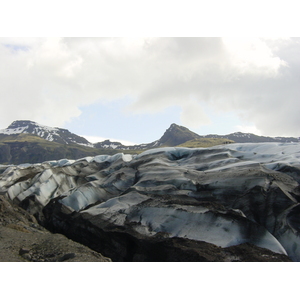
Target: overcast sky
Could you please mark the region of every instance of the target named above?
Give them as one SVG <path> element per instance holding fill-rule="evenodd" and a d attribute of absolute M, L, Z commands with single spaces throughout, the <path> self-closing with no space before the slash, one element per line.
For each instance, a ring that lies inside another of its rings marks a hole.
<path fill-rule="evenodd" d="M 159 138 L 172 123 L 185 126 L 199 134 L 225 134 L 239 131 L 271 136 L 300 136 L 299 76 L 300 70 L 300 38 L 275 37 L 285 35 L 284 24 L 296 29 L 297 12 L 287 0 L 284 7 L 278 3 L 263 1 L 251 1 L 247 7 L 236 1 L 223 2 L 211 1 L 209 7 L 202 5 L 200 10 L 199 1 L 185 0 L 185 6 L 175 1 L 120 1 L 102 2 L 86 0 L 84 7 L 73 2 L 55 1 L 48 5 L 46 14 L 36 12 L 46 10 L 35 1 L 24 2 L 14 0 L 9 2 L 0 20 L 0 33 L 6 37 L 0 38 L 0 129 L 6 128 L 12 121 L 24 119 L 35 121 L 44 125 L 66 128 L 79 135 L 86 136 L 93 142 L 105 139 L 120 140 L 126 144 L 151 142 Z M 240 30 L 238 36 L 253 36 L 252 28 L 256 36 L 272 36 L 272 38 L 223 38 L 215 37 L 226 27 L 225 36 L 235 35 Z M 13 38 L 8 36 L 65 36 L 74 36 L 74 38 Z M 151 37 L 141 38 L 112 38 L 108 36 L 145 36 Z M 207 36 L 200 38 L 175 38 L 174 36 Z M 76 36 L 101 36 L 105 38 L 76 38 Z M 198 28 L 213 29 L 202 35 Z M 150 36 L 173 36 L 169 38 Z M 270 34 L 265 28 L 273 29 Z"/>
<path fill-rule="evenodd" d="M 0 95 L 1 107 L 0 128 L 6 128 L 13 120 L 26 119 L 35 121 L 45 125 L 62 127 L 80 135 L 114 139 L 134 143 L 150 142 L 160 137 L 172 122 L 183 125 L 200 134 L 224 134 L 236 131 L 250 132 L 272 136 L 300 136 L 299 100 L 300 92 L 300 38 L 189 38 L 0 38 Z"/>

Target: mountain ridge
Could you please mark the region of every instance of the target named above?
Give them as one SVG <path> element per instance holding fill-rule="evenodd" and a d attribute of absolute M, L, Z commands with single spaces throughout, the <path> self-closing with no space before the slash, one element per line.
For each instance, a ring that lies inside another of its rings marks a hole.
<path fill-rule="evenodd" d="M 17 120 L 13 122 L 5 129 L 0 130 L 0 136 L 2 135 L 29 134 L 36 135 L 46 140 L 63 144 L 67 144 L 74 143 L 80 145 L 98 148 L 124 150 L 137 150 L 139 149 L 143 150 L 156 147 L 175 146 L 179 145 L 191 140 L 196 139 L 207 138 L 228 139 L 238 143 L 251 142 L 299 142 L 300 137 L 277 137 L 261 136 L 250 133 L 236 132 L 224 135 L 214 134 L 200 135 L 183 126 L 172 123 L 170 126 L 159 139 L 149 143 L 145 143 L 129 146 L 123 144 L 115 141 L 113 142 L 108 139 L 100 142 L 94 143 L 89 142 L 87 139 L 71 132 L 67 129 L 42 125 L 36 122 L 28 120 Z"/>
<path fill-rule="evenodd" d="M 174 123 L 172 123 L 162 136 L 161 138 L 150 143 L 145 143 L 137 145 L 129 146 L 125 146 L 118 142 L 110 142 L 110 140 L 106 140 L 102 142 L 95 143 L 94 146 L 97 148 L 105 147 L 103 148 L 110 148 L 122 150 L 145 150 L 158 147 L 169 147 L 176 146 L 183 143 L 193 139 L 202 137 L 191 131 L 187 128 L 183 126 L 180 126 Z"/>
<path fill-rule="evenodd" d="M 299 142 L 299 138 L 293 137 L 275 137 L 261 136 L 250 133 L 235 132 L 229 134 L 223 135 L 211 134 L 202 136 L 200 137 L 211 138 L 226 138 L 232 140 L 233 140 L 237 143 L 254 142 L 256 143 L 261 142 Z"/>
<path fill-rule="evenodd" d="M 113 142 L 106 140 L 96 143 L 91 143 L 85 138 L 75 134 L 66 129 L 46 126 L 29 120 L 16 120 L 5 129 L 0 130 L 0 164 L 9 164 L 36 163 L 48 160 L 66 159 L 78 159 L 84 157 L 105 154 L 113 155 L 121 151 L 125 153 L 136 154 L 149 149 L 164 147 L 174 147 L 203 148 L 222 144 L 237 143 L 279 142 L 290 143 L 299 142 L 299 138 L 293 138 L 279 137 L 275 138 L 269 137 L 259 136 L 249 133 L 236 132 L 226 135 L 218 135 L 214 134 L 204 135 L 200 135 L 183 126 L 172 123 L 160 138 L 150 143 L 126 146 L 119 142 Z"/>

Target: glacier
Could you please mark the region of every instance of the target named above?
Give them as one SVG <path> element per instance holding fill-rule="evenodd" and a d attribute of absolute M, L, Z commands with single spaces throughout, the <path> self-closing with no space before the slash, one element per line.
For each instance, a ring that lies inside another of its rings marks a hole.
<path fill-rule="evenodd" d="M 0 166 L 0 193 L 7 195 L 10 200 L 35 214 L 41 223 L 50 224 L 55 230 L 69 232 L 75 226 L 82 235 L 89 233 L 98 236 L 100 244 L 103 234 L 121 232 L 133 237 L 150 237 L 179 238 L 210 243 L 223 248 L 244 243 L 250 243 L 277 253 L 285 254 L 295 261 L 300 261 L 299 214 L 300 187 L 300 143 L 244 143 L 222 145 L 209 148 L 186 148 L 172 147 L 151 149 L 136 155 L 119 153 L 114 155 L 102 155 L 74 160 L 63 159 L 35 164 Z"/>

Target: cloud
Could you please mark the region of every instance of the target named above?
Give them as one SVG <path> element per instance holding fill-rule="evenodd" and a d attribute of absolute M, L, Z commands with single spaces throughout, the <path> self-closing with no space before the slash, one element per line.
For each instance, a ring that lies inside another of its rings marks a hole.
<path fill-rule="evenodd" d="M 258 135 L 261 135 L 261 132 L 254 126 L 247 126 L 237 125 L 236 128 L 237 131 L 245 133 L 250 133 Z"/>
<path fill-rule="evenodd" d="M 2 67 L 0 71 L 1 123 L 3 128 L 16 119 L 29 119 L 52 126 L 60 126 L 81 114 L 80 107 L 97 102 L 120 101 L 125 98 L 132 100 L 126 111 L 131 114 L 150 113 L 154 114 L 172 106 L 182 107 L 181 117 L 182 125 L 196 127 L 208 124 L 210 118 L 202 108 L 209 106 L 215 111 L 234 112 L 239 114 L 241 122 L 240 126 L 246 126 L 250 123 L 263 134 L 272 135 L 299 135 L 298 111 L 300 63 L 299 55 L 300 39 L 265 39 L 197 38 L 22 38 L 2 38 L 0 42 L 0 62 Z"/>
<path fill-rule="evenodd" d="M 205 113 L 203 110 L 202 105 L 195 101 L 190 101 L 184 102 L 184 104 L 182 107 L 182 111 L 180 117 L 181 123 L 190 128 L 196 128 L 205 125 L 211 124 L 211 120 L 209 118 Z"/>

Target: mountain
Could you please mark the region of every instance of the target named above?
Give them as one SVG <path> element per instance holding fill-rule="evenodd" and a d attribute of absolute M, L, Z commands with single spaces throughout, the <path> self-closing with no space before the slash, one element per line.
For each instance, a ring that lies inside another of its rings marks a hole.
<path fill-rule="evenodd" d="M 199 135 L 191 131 L 187 128 L 173 123 L 165 132 L 162 137 L 154 142 L 131 146 L 125 146 L 120 143 L 114 142 L 107 140 L 93 145 L 97 148 L 115 149 L 122 150 L 145 150 L 160 147 L 168 147 L 177 146 L 191 140 L 201 138 Z"/>
<path fill-rule="evenodd" d="M 66 129 L 55 127 L 51 127 L 39 124 L 35 122 L 27 120 L 18 120 L 9 125 L 6 129 L 0 130 L 0 134 L 9 135 L 24 134 L 28 134 L 35 135 L 44 139 L 48 141 L 63 144 L 77 144 L 87 146 L 94 146 L 83 137 L 82 137 L 72 133 Z"/>
<path fill-rule="evenodd" d="M 22 120 L 15 121 L 5 129 L 0 130 L 0 164 L 7 164 L 38 163 L 45 161 L 55 160 L 64 158 L 77 159 L 88 156 L 93 156 L 103 154 L 104 149 L 95 149 L 91 143 L 84 138 L 70 132 L 70 130 L 42 125 L 32 121 Z M 106 149 L 106 154 L 113 154 L 116 153 Z"/>
<path fill-rule="evenodd" d="M 175 146 L 180 147 L 189 147 L 193 148 L 200 147 L 208 147 L 222 144 L 237 143 L 255 143 L 268 142 L 291 143 L 299 142 L 300 140 L 299 138 L 291 137 L 273 137 L 259 136 L 251 133 L 247 133 L 237 132 L 225 135 L 210 134 L 208 135 L 199 135 L 185 127 L 173 123 L 165 132 L 162 137 L 154 142 L 131 146 L 125 146 L 120 143 L 116 142 L 112 142 L 108 140 L 94 144 L 94 147 L 100 149 L 137 150 L 145 150 L 160 147 L 171 147 Z"/>
<path fill-rule="evenodd" d="M 173 123 L 165 132 L 161 138 L 153 142 L 130 146 L 125 146 L 118 142 L 112 142 L 108 140 L 94 144 L 96 148 L 116 149 L 121 150 L 145 150 L 160 147 L 167 147 L 176 146 L 185 142 L 193 139 L 200 138 L 199 135 L 191 131 L 187 128 Z"/>
<path fill-rule="evenodd" d="M 0 164 L 12 164 L 35 163 L 40 163 L 46 161 L 55 160 L 64 158 L 73 159 L 77 159 L 88 156 L 93 156 L 106 153 L 107 154 L 113 154 L 118 151 L 98 149 L 90 147 L 79 145 L 75 143 L 64 144 L 48 141 L 35 135 L 21 133 L 23 134 L 5 135 L 0 136 Z"/>
<path fill-rule="evenodd" d="M 97 149 L 88 141 L 82 137 L 70 132 L 69 130 L 56 127 L 51 127 L 39 124 L 35 122 L 26 120 L 18 120 L 9 125 L 6 129 L 0 130 L 0 164 L 12 164 L 35 163 L 40 163 L 45 161 L 56 160 L 64 158 L 73 159 L 77 159 L 88 156 L 93 156 L 103 154 L 114 154 L 118 152 L 117 150 L 103 149 Z"/>
<path fill-rule="evenodd" d="M 164 147 L 175 146 L 200 137 L 199 135 L 191 131 L 187 128 L 173 123 L 166 131 L 162 137 L 157 141 L 157 147 Z"/>
<path fill-rule="evenodd" d="M 299 138 L 291 137 L 274 137 L 260 136 L 250 133 L 235 132 L 230 134 L 225 135 L 221 135 L 211 134 L 202 136 L 202 137 L 207 138 L 223 138 L 227 139 L 232 140 L 237 143 L 250 143 L 271 142 L 277 142 L 281 143 L 300 142 Z"/>
<path fill-rule="evenodd" d="M 145 150 L 162 147 L 176 147 L 203 148 L 223 144 L 252 142 L 250 143 L 265 142 L 281 142 L 290 143 L 299 142 L 298 138 L 287 138 L 279 137 L 275 138 L 269 137 L 259 136 L 249 133 L 244 133 L 238 132 L 226 135 L 211 135 L 201 136 L 191 131 L 187 128 L 173 123 L 164 133 L 161 138 L 153 142 L 130 146 L 124 145 L 118 142 L 113 142 L 109 140 L 93 144 L 82 137 L 70 132 L 69 130 L 56 127 L 51 127 L 39 124 L 35 122 L 26 120 L 13 121 L 14 122 L 5 129 L 0 130 L 0 164 L 9 164 L 38 163 L 49 160 L 55 160 L 64 158 L 73 159 L 77 159 L 88 156 L 92 156 L 104 154 L 112 155 L 121 152 L 133 154 L 137 154 Z"/>
<path fill-rule="evenodd" d="M 132 145 L 128 146 L 124 145 L 123 144 L 119 142 L 114 142 L 109 140 L 105 140 L 102 142 L 98 142 L 93 144 L 93 146 L 97 149 L 102 149 L 121 150 L 143 150 L 148 149 L 147 144 L 143 144 L 131 146 Z"/>

